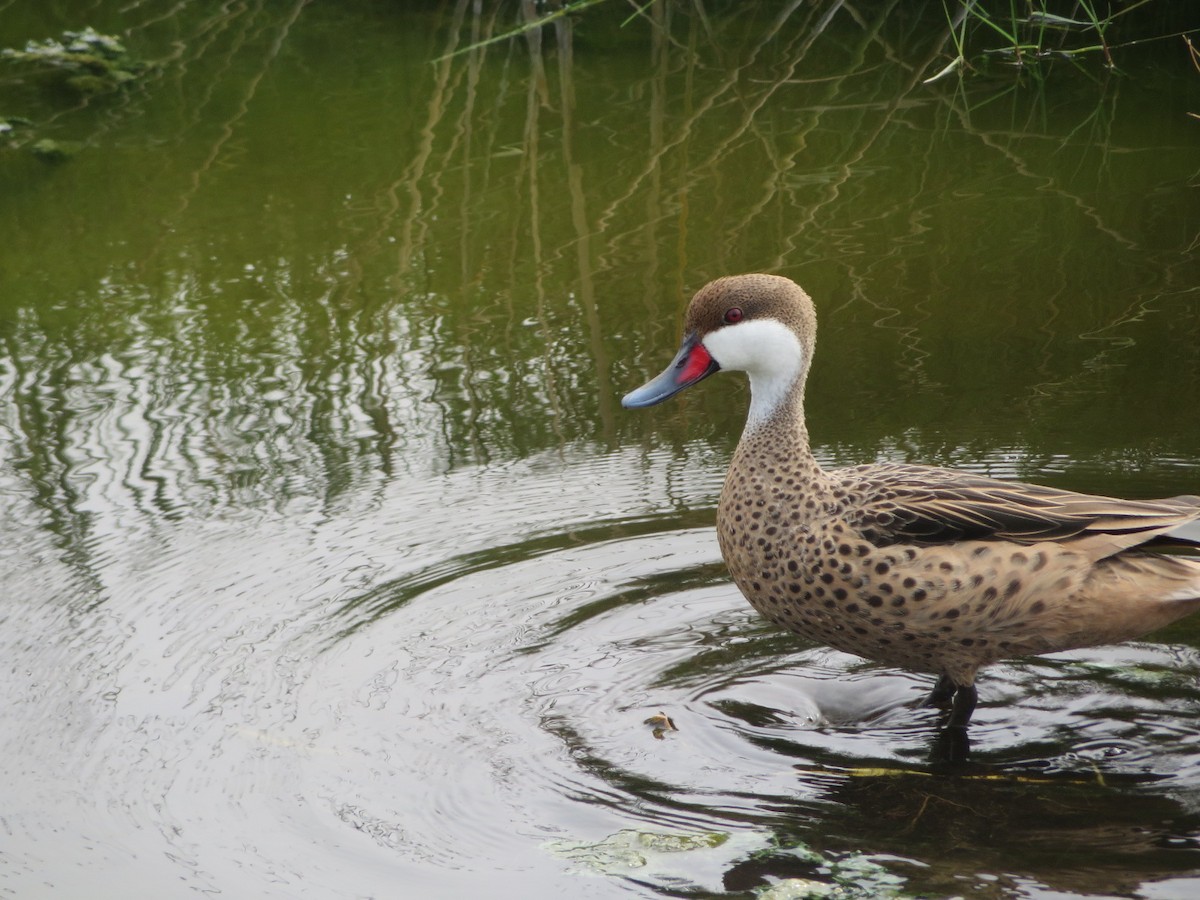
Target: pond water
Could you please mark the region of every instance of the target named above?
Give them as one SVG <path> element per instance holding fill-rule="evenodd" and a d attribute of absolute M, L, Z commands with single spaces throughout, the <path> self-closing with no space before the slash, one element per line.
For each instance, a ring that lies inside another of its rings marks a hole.
<path fill-rule="evenodd" d="M 827 465 L 909 459 L 1117 495 L 1200 493 L 1200 120 L 1200 78 L 1180 37 L 1117 50 L 1116 73 L 1091 56 L 1021 75 L 1003 63 L 926 83 L 954 54 L 940 4 L 840 3 L 600 5 L 522 36 L 473 47 L 520 24 L 518 3 L 88 3 L 0 2 L 0 47 L 94 27 L 152 65 L 112 91 L 70 84 L 48 65 L 0 59 L 0 117 L 24 116 L 0 148 L 0 895 L 55 897 L 745 897 L 798 877 L 846 883 L 844 896 L 1185 898 L 1200 895 L 1200 618 L 1135 643 L 995 666 L 983 674 L 969 762 L 943 763 L 934 713 L 914 706 L 931 682 L 811 645 L 761 622 L 727 579 L 711 529 L 717 494 L 746 409 L 746 385 L 727 375 L 651 411 L 625 412 L 618 399 L 671 359 L 686 298 L 712 276 L 760 270 L 793 276 L 817 299 L 822 329 L 807 405 L 817 455 Z M 58 163 L 29 151 L 45 139 L 74 154 Z"/>

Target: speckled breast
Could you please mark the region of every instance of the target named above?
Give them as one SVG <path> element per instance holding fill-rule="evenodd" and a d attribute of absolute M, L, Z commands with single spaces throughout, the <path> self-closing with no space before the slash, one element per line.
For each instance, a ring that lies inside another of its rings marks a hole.
<path fill-rule="evenodd" d="M 995 655 L 997 649 L 963 633 L 960 611 L 946 609 L 947 579 L 941 571 L 917 563 L 914 547 L 875 548 L 835 516 L 828 515 L 830 497 L 817 479 L 782 475 L 771 467 L 745 467 L 728 477 L 718 509 L 717 528 L 722 555 L 735 582 L 754 608 L 771 622 L 817 642 L 870 659 L 920 671 L 972 670 Z"/>

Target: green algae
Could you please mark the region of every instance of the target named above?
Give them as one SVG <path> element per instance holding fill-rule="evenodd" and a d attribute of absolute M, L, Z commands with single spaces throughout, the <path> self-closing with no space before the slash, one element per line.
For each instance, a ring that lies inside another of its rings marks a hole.
<path fill-rule="evenodd" d="M 81 142 L 44 138 L 32 144 L 29 149 L 34 156 L 46 163 L 56 164 L 65 162 L 77 155 L 83 146 Z"/>
<path fill-rule="evenodd" d="M 28 42 L 22 50 L 7 48 L 0 50 L 0 58 L 31 65 L 38 73 L 51 78 L 78 94 L 87 95 L 111 92 L 135 80 L 149 69 L 149 64 L 131 55 L 118 37 L 99 33 L 90 26 L 81 31 L 65 31 L 61 38 Z"/>
<path fill-rule="evenodd" d="M 23 66 L 29 81 L 40 85 L 59 102 L 65 97 L 68 104 L 76 107 L 90 98 L 113 93 L 136 81 L 150 69 L 151 65 L 131 55 L 118 37 L 100 33 L 88 26 L 81 31 L 65 31 L 60 38 L 26 42 L 24 49 L 0 48 L 0 58 L 18 66 Z M 22 147 L 44 163 L 57 164 L 68 161 L 82 149 L 83 142 L 39 135 L 29 119 L 16 116 L 0 117 L 0 147 Z M 17 135 L 17 127 L 29 128 L 27 135 Z"/>
<path fill-rule="evenodd" d="M 903 900 L 910 896 L 903 891 L 905 879 L 864 854 L 824 854 L 803 843 L 744 833 L 716 831 L 676 832 L 624 829 L 595 841 L 554 840 L 545 845 L 550 852 L 573 863 L 584 873 L 644 879 L 666 878 L 676 885 L 695 882 L 715 851 L 734 869 L 745 868 L 757 873 L 751 877 L 760 884 L 750 888 L 759 900 Z"/>

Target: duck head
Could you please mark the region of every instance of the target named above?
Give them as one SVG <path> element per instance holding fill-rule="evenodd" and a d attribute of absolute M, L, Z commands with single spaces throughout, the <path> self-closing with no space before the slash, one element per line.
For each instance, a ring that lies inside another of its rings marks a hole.
<path fill-rule="evenodd" d="M 761 274 L 749 274 L 716 279 L 705 286 L 693 296 L 687 311 L 681 348 L 665 371 L 621 400 L 626 408 L 641 408 L 655 405 L 720 370 L 745 371 L 750 377 L 752 399 L 747 427 L 765 422 L 792 400 L 799 401 L 815 344 L 816 318 L 811 298 L 795 283 L 784 277 Z"/>

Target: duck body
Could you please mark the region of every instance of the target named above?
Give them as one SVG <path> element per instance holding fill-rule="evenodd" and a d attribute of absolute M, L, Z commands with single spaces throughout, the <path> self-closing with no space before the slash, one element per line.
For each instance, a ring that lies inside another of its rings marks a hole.
<path fill-rule="evenodd" d="M 882 663 L 940 676 L 934 700 L 954 700 L 949 725 L 965 726 L 975 706 L 975 672 L 998 660 L 1122 641 L 1143 635 L 1200 608 L 1200 526 L 1193 536 L 1179 531 L 1200 520 L 1200 496 L 1138 502 L 1099 497 L 935 467 L 889 463 L 824 470 L 811 453 L 803 409 L 804 383 L 815 345 L 816 315 L 808 295 L 787 278 L 747 274 L 712 282 L 695 295 L 688 311 L 682 350 L 664 373 L 623 399 L 630 408 L 653 405 L 721 369 L 745 370 L 751 378 L 751 404 L 746 427 L 732 459 L 718 505 L 717 532 L 723 558 L 737 586 L 757 611 L 774 623 L 817 642 Z"/>

